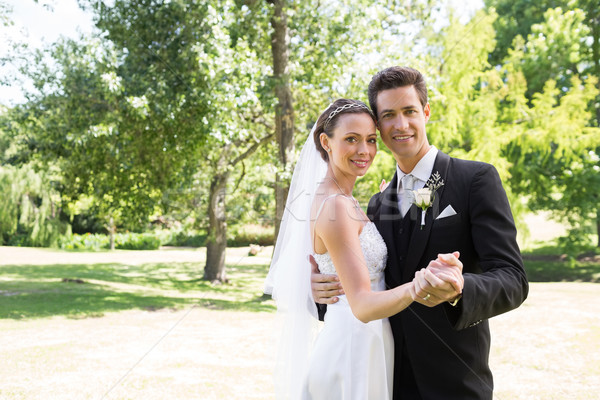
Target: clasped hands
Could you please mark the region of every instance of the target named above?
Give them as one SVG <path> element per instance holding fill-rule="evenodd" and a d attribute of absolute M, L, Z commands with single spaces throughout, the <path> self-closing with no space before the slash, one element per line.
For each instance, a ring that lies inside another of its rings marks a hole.
<path fill-rule="evenodd" d="M 459 259 L 460 253 L 458 251 L 451 253 L 439 254 L 437 259 L 430 261 L 427 267 L 417 271 L 410 285 L 409 290 L 412 300 L 428 307 L 433 307 L 445 302 L 452 301 L 461 295 L 464 285 L 464 279 L 462 273 L 463 265 Z M 337 275 L 327 275 L 319 273 L 317 265 L 311 255 L 310 260 L 312 265 L 311 284 L 314 301 L 321 304 L 333 304 L 339 300 L 337 296 L 345 294 Z"/>
<path fill-rule="evenodd" d="M 426 306 L 432 307 L 448 301 L 452 301 L 460 295 L 464 286 L 464 279 L 462 273 L 463 265 L 459 259 L 460 253 L 457 251 L 449 254 L 438 254 L 438 259 L 430 261 L 427 267 L 416 272 L 412 284 L 409 289 L 413 301 L 417 302 Z"/>

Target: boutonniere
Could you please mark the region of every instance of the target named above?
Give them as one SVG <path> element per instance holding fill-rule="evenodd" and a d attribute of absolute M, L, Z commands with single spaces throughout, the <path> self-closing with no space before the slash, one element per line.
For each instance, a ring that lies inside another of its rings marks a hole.
<path fill-rule="evenodd" d="M 432 174 L 426 183 L 424 188 L 415 190 L 413 191 L 414 197 L 413 203 L 422 210 L 421 217 L 421 230 L 425 224 L 425 218 L 427 209 L 433 204 L 437 190 L 445 184 L 441 177 L 438 171 Z"/>

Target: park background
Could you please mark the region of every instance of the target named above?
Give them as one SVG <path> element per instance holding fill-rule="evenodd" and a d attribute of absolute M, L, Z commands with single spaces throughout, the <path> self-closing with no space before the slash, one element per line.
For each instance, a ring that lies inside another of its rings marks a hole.
<path fill-rule="evenodd" d="M 492 320 L 493 359 L 498 399 L 592 398 L 598 392 L 600 321 L 595 307 L 600 276 L 600 204 L 600 8 L 596 1 L 470 1 L 229 0 L 217 1 L 150 0 L 76 1 L 90 21 L 90 29 L 35 46 L 23 35 L 4 36 L 18 24 L 11 2 L 0 0 L 0 26 L 3 30 L 1 89 L 20 93 L 0 106 L 0 315 L 1 341 L 0 398 L 272 398 L 271 373 L 273 342 L 270 334 L 275 308 L 271 299 L 261 293 L 296 156 L 321 110 L 339 96 L 366 100 L 366 87 L 373 73 L 388 65 L 410 65 L 425 73 L 433 115 L 427 127 L 430 142 L 451 156 L 494 163 L 502 178 L 519 230 L 519 239 L 532 289 L 523 307 Z M 368 174 L 357 182 L 355 195 L 363 205 L 394 172 L 394 159 L 381 142 L 378 155 Z M 51 14 L 61 1 L 27 1 Z"/>

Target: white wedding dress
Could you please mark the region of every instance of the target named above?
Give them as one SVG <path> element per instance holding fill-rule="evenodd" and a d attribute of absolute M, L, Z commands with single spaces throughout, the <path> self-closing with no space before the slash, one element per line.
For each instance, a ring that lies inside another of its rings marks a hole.
<path fill-rule="evenodd" d="M 345 400 L 383 400 L 392 399 L 394 343 L 389 321 L 385 319 L 363 323 L 354 316 L 346 297 L 342 295 L 337 303 L 327 306 L 323 327 L 312 350 L 307 378 L 303 390 L 302 399 Z M 387 248 L 374 223 L 368 221 L 361 231 L 359 239 L 370 277 L 372 291 L 385 291 L 384 270 L 387 258 Z M 329 253 L 313 254 L 322 274 L 337 274 Z"/>

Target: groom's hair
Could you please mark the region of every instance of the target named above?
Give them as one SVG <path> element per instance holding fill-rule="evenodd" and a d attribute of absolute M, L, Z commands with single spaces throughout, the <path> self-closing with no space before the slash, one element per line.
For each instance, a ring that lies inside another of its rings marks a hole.
<path fill-rule="evenodd" d="M 368 97 L 371 109 L 378 119 L 378 113 L 376 101 L 379 93 L 385 90 L 408 86 L 414 86 L 422 106 L 425 107 L 428 99 L 426 83 L 422 74 L 417 70 L 409 67 L 393 66 L 380 71 L 373 76 L 368 88 Z"/>

